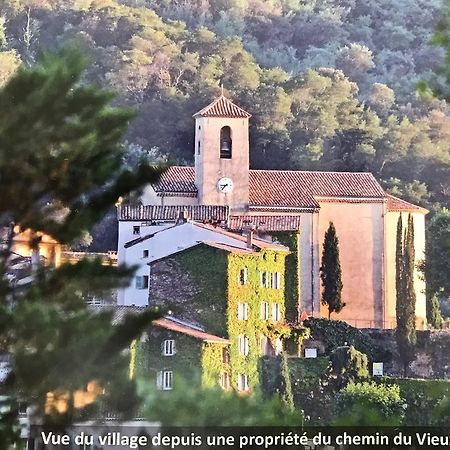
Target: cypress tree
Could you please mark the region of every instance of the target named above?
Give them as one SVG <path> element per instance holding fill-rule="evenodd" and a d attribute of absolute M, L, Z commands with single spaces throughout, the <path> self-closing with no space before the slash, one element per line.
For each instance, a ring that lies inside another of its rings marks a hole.
<path fill-rule="evenodd" d="M 278 379 L 277 384 L 278 388 L 278 392 L 281 400 L 286 407 L 287 410 L 293 412 L 295 408 L 290 377 L 287 358 L 286 354 L 287 353 L 283 352 L 277 357 L 278 361 Z"/>
<path fill-rule="evenodd" d="M 328 318 L 330 318 L 332 312 L 339 313 L 345 305 L 342 299 L 342 292 L 343 284 L 341 278 L 341 268 L 339 254 L 339 242 L 334 225 L 331 221 L 328 230 L 326 231 L 323 245 L 323 249 L 321 269 L 321 277 L 323 289 L 321 301 L 323 305 L 328 305 Z"/>
<path fill-rule="evenodd" d="M 401 215 L 400 215 L 397 226 L 396 263 L 396 313 L 397 317 L 396 338 L 399 354 L 403 364 L 404 372 L 405 377 L 409 365 L 415 358 L 414 351 L 416 342 L 415 315 L 415 311 L 416 297 L 414 285 L 415 256 L 414 239 L 414 227 L 412 215 L 408 215 L 408 223 L 402 242 L 402 234 L 403 228 Z"/>

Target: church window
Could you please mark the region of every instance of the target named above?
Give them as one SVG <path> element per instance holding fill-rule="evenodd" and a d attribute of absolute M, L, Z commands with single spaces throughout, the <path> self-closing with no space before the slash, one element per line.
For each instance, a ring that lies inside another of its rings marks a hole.
<path fill-rule="evenodd" d="M 139 289 L 147 289 L 149 284 L 149 277 L 145 275 L 146 276 L 136 276 L 136 288 Z"/>
<path fill-rule="evenodd" d="M 238 303 L 238 320 L 248 320 L 248 313 L 249 307 L 248 303 Z"/>
<path fill-rule="evenodd" d="M 231 128 L 228 126 L 226 126 L 221 128 L 220 135 L 220 157 L 224 159 L 231 159 L 232 157 L 232 149 Z"/>
<path fill-rule="evenodd" d="M 239 279 L 239 284 L 241 285 L 245 285 L 247 282 L 247 268 L 244 268 L 240 270 Z"/>
<path fill-rule="evenodd" d="M 171 356 L 175 355 L 176 351 L 175 344 L 175 340 L 169 339 L 171 340 L 165 340 L 163 341 L 162 350 L 162 355 L 165 356 Z"/>

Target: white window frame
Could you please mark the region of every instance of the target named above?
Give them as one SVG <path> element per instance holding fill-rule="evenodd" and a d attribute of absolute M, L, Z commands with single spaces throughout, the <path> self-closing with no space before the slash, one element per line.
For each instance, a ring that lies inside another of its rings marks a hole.
<path fill-rule="evenodd" d="M 225 390 L 229 390 L 231 386 L 230 380 L 230 376 L 228 372 L 222 372 L 221 376 L 220 377 L 220 381 L 219 383 L 222 389 Z"/>
<path fill-rule="evenodd" d="M 272 321 L 276 321 L 277 322 L 281 320 L 281 305 L 278 303 L 273 303 L 272 306 Z"/>
<path fill-rule="evenodd" d="M 167 339 L 163 341 L 162 346 L 162 355 L 165 356 L 172 356 L 176 354 L 176 347 L 175 340 L 171 339 Z"/>
<path fill-rule="evenodd" d="M 135 285 L 136 289 L 142 290 L 144 289 L 148 289 L 149 285 L 149 276 L 147 275 L 143 275 L 139 276 L 139 275 L 135 277 Z"/>
<path fill-rule="evenodd" d="M 248 269 L 245 267 L 241 269 L 238 276 L 238 281 L 239 285 L 243 285 L 247 284 L 248 276 Z"/>
<path fill-rule="evenodd" d="M 263 320 L 269 320 L 269 303 L 264 301 L 265 302 L 261 302 L 260 311 L 260 319 Z"/>
<path fill-rule="evenodd" d="M 238 338 L 238 342 L 239 354 L 242 356 L 247 356 L 249 353 L 249 340 L 247 336 L 243 335 L 239 335 Z"/>
<path fill-rule="evenodd" d="M 249 391 L 248 375 L 246 374 L 239 373 L 237 377 L 237 381 L 238 391 L 242 392 L 246 392 Z"/>
<path fill-rule="evenodd" d="M 249 320 L 248 319 L 248 315 L 249 307 L 248 303 L 239 302 L 238 305 L 238 313 L 237 311 L 238 320 L 243 321 Z"/>
<path fill-rule="evenodd" d="M 173 371 L 165 370 L 163 370 L 158 372 L 157 377 L 157 385 L 158 389 L 163 390 L 172 390 L 173 388 Z"/>

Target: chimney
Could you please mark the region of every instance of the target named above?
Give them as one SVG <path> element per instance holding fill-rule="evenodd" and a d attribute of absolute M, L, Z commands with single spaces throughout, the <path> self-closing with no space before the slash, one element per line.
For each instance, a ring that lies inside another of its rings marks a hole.
<path fill-rule="evenodd" d="M 254 248 L 253 247 L 253 230 L 251 229 L 249 229 L 247 233 L 247 247 L 250 249 Z"/>

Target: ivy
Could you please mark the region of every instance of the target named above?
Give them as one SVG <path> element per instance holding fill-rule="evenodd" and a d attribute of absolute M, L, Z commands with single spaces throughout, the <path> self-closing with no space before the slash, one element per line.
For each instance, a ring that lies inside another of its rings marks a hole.
<path fill-rule="evenodd" d="M 382 348 L 371 338 L 357 329 L 344 322 L 336 320 L 331 320 L 323 318 L 310 318 L 303 324 L 311 330 L 311 337 L 322 342 L 325 346 L 325 350 L 327 354 L 331 353 L 335 348 L 343 346 L 353 346 L 359 351 L 367 355 L 369 362 L 374 361 L 387 361 L 390 356 L 387 351 Z"/>
<path fill-rule="evenodd" d="M 224 372 L 229 373 L 230 371 L 229 363 L 224 361 L 223 353 L 225 348 L 224 346 L 210 343 L 204 343 L 202 350 L 202 385 L 209 388 L 217 387 L 221 376 Z"/>
<path fill-rule="evenodd" d="M 280 314 L 282 319 L 285 315 L 284 294 L 284 276 L 281 280 L 281 285 L 279 289 L 274 289 L 261 286 L 260 272 L 276 273 L 277 272 L 284 273 L 285 254 L 276 252 L 272 250 L 262 250 L 256 255 L 229 254 L 228 259 L 228 334 L 231 341 L 230 351 L 231 367 L 231 379 L 233 388 L 237 388 L 237 377 L 240 373 L 249 375 L 249 387 L 255 387 L 259 385 L 259 375 L 258 370 L 261 357 L 259 338 L 264 335 L 269 337 L 272 341 L 278 337 L 285 337 L 287 330 L 282 321 L 276 322 L 261 319 L 261 303 L 266 301 L 269 305 L 269 314 L 271 314 L 273 303 L 280 304 Z M 242 336 L 249 338 L 249 351 L 247 356 L 239 355 L 238 336 Z M 237 312 L 240 301 L 248 304 L 248 320 L 238 320 Z M 247 271 L 247 281 L 242 286 L 239 282 L 240 273 L 245 267 Z"/>
<path fill-rule="evenodd" d="M 285 294 L 286 316 L 286 320 L 291 323 L 296 323 L 298 320 L 298 313 L 301 307 L 300 294 L 300 248 L 299 233 L 295 232 L 273 232 L 272 236 L 274 240 L 289 248 L 291 252 L 286 258 L 285 265 Z"/>

